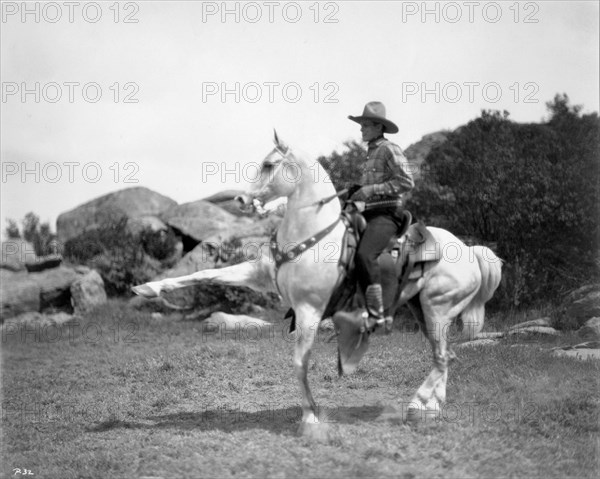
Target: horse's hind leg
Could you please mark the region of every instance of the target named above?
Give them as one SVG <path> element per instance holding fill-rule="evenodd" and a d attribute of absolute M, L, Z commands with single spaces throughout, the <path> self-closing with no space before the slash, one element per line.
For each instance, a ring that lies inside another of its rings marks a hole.
<path fill-rule="evenodd" d="M 454 354 L 450 351 L 448 342 L 449 328 L 453 320 L 469 303 L 477 292 L 477 288 L 472 288 L 468 294 L 452 291 L 444 295 L 435 294 L 429 295 L 425 291 L 421 291 L 419 304 L 425 324 L 426 335 L 430 342 L 432 347 L 434 367 L 412 399 L 408 409 L 408 420 L 423 419 L 428 415 L 439 417 L 440 409 L 446 398 L 446 388 L 449 362 L 454 358 Z"/>
<path fill-rule="evenodd" d="M 448 367 L 451 357 L 448 347 L 445 333 L 451 320 L 439 320 L 434 322 L 428 320 L 424 332 L 432 347 L 434 367 L 412 398 L 408 408 L 407 420 L 414 420 L 425 419 L 430 416 L 435 417 L 439 417 L 440 409 L 446 398 L 446 387 L 448 372 Z"/>

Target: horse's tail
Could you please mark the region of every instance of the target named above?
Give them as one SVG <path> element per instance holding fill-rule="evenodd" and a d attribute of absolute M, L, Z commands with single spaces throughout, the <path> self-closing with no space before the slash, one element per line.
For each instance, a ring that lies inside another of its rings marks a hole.
<path fill-rule="evenodd" d="M 478 292 L 461 314 L 461 318 L 463 323 L 463 336 L 473 339 L 475 335 L 479 333 L 483 327 L 485 312 L 485 303 L 491 299 L 501 280 L 501 274 L 502 260 L 496 256 L 492 250 L 483 246 L 474 246 L 469 249 L 473 252 L 478 263 L 481 274 L 481 282 Z"/>

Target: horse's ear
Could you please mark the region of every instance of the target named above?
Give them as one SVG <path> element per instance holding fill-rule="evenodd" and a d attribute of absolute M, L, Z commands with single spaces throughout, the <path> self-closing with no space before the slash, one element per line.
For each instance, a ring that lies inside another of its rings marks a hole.
<path fill-rule="evenodd" d="M 286 150 L 288 149 L 288 146 L 279 138 L 275 129 L 274 130 L 274 142 L 276 146 L 280 149 L 285 151 Z"/>

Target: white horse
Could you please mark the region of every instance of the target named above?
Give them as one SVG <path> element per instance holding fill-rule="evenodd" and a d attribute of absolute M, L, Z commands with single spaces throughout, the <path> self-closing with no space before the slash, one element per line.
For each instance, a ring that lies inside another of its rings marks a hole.
<path fill-rule="evenodd" d="M 336 192 L 325 171 L 318 162 L 311 163 L 281 142 L 275 133 L 275 147 L 262 162 L 261 175 L 254 188 L 240 199 L 244 204 L 258 207 L 282 197 L 287 197 L 287 210 L 277 233 L 276 241 L 282 251 L 286 252 L 286 245 L 292 246 L 304 243 L 309 245 L 301 254 L 277 268 L 268 245 L 263 245 L 262 254 L 250 261 L 219 269 L 205 270 L 185 276 L 146 283 L 133 288 L 135 293 L 150 298 L 159 296 L 163 292 L 198 284 L 209 280 L 231 285 L 246 286 L 262 292 L 279 292 L 282 297 L 295 311 L 297 332 L 294 359 L 295 372 L 301 388 L 303 413 L 299 433 L 319 439 L 323 439 L 325 425 L 319 423 L 316 406 L 309 387 L 307 376 L 310 353 L 318 326 L 338 277 L 337 262 L 345 226 L 339 219 L 341 212 L 339 201 L 320 201 L 335 198 Z M 442 252 L 446 250 L 445 245 L 453 245 L 450 259 L 443 254 L 439 261 L 426 263 L 421 278 L 410 281 L 403 291 L 398 304 L 407 302 L 412 312 L 421 323 L 433 349 L 434 368 L 412 398 L 408 411 L 409 419 L 418 419 L 424 412 L 438 410 L 445 400 L 448 365 L 453 356 L 448 343 L 448 326 L 460 315 L 464 324 L 469 326 L 469 335 L 476 335 L 483 327 L 484 305 L 492 296 L 499 283 L 501 274 L 501 261 L 490 249 L 480 246 L 470 248 L 449 232 L 438 228 L 429 228 Z M 321 232 L 326 232 L 322 240 L 311 246 L 310 239 Z"/>

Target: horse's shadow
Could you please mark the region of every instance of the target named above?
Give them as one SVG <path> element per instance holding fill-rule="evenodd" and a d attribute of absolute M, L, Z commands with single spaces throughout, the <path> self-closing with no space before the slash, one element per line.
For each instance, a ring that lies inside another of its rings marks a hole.
<path fill-rule="evenodd" d="M 88 432 L 100 432 L 117 429 L 147 429 L 151 430 L 166 429 L 205 431 L 221 430 L 226 432 L 243 431 L 253 429 L 260 429 L 279 434 L 290 435 L 295 433 L 302 416 L 301 407 L 293 407 L 274 409 L 270 408 L 251 412 L 219 407 L 196 412 L 183 412 L 149 416 L 143 419 L 122 420 L 117 418 L 112 418 L 89 427 Z M 318 411 L 319 420 L 323 423 L 330 423 L 352 424 L 394 418 L 400 421 L 394 411 L 381 405 L 371 406 L 363 406 L 341 407 L 337 406 L 329 407 L 320 407 Z"/>

